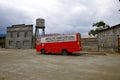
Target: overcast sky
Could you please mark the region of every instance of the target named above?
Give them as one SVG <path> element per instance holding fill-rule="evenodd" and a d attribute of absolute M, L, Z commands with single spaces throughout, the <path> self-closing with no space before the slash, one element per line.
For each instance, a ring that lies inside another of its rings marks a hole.
<path fill-rule="evenodd" d="M 120 2 L 117 0 L 0 0 L 0 33 L 4 33 L 6 28 L 7 27 L 16 24 L 34 24 L 35 27 L 35 24 L 36 18 L 44 18 L 46 22 L 46 33 L 66 33 L 79 32 L 83 35 L 87 35 L 88 32 L 91 28 L 92 30 L 92 24 L 99 21 L 104 21 L 111 26 L 118 24 L 120 24 L 120 12 L 118 11 L 120 7 Z"/>

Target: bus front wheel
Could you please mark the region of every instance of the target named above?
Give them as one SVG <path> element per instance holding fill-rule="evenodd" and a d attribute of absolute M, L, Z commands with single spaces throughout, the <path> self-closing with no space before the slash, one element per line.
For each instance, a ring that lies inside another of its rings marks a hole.
<path fill-rule="evenodd" d="M 46 54 L 46 53 L 45 49 L 42 49 L 41 52 L 42 54 Z"/>
<path fill-rule="evenodd" d="M 64 49 L 63 51 L 62 49 L 62 54 L 64 55 L 68 55 L 68 51 Z"/>

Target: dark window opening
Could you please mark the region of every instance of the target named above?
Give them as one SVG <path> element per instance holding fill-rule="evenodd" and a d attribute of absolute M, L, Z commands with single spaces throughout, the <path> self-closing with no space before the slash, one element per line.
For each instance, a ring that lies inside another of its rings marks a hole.
<path fill-rule="evenodd" d="M 13 36 L 13 32 L 11 32 L 10 35 L 11 39 Z"/>
<path fill-rule="evenodd" d="M 24 35 L 24 37 L 27 37 L 27 32 L 25 32 Z"/>
<path fill-rule="evenodd" d="M 20 35 L 18 31 L 17 33 L 17 37 L 21 36 Z"/>

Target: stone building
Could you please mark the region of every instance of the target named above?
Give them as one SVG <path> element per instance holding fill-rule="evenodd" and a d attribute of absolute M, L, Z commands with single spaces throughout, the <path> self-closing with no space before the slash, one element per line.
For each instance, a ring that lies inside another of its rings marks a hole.
<path fill-rule="evenodd" d="M 120 24 L 113 26 L 108 29 L 102 31 L 98 33 L 98 47 L 99 51 L 110 52 L 119 52 L 120 50 Z"/>
<path fill-rule="evenodd" d="M 32 48 L 33 42 L 33 38 L 32 40 L 33 34 L 33 25 L 17 24 L 19 25 L 12 25 L 11 27 L 7 27 L 7 31 L 6 42 L 6 48 L 20 48 L 18 49 L 23 48 L 21 49 L 28 48 Z"/>

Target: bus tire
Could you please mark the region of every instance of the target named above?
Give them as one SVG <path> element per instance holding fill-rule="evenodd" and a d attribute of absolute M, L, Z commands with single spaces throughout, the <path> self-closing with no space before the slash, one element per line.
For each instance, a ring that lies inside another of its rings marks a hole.
<path fill-rule="evenodd" d="M 46 54 L 46 50 L 44 49 L 42 49 L 41 52 L 41 54 Z"/>
<path fill-rule="evenodd" d="M 68 51 L 65 49 L 63 49 L 62 52 L 63 55 L 68 55 Z"/>

